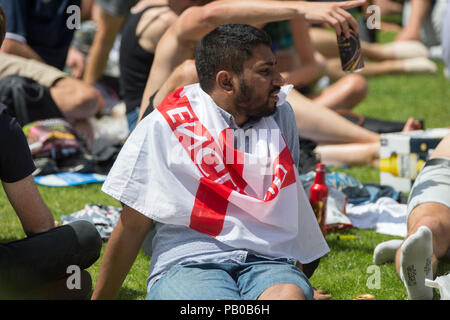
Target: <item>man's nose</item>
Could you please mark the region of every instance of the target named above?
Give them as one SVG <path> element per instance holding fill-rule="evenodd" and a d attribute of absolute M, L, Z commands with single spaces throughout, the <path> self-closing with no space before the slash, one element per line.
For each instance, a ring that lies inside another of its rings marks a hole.
<path fill-rule="evenodd" d="M 278 86 L 280 87 L 284 85 L 285 83 L 285 78 L 280 74 L 282 73 L 276 72 L 276 74 L 272 82 L 272 83 L 274 86 Z"/>

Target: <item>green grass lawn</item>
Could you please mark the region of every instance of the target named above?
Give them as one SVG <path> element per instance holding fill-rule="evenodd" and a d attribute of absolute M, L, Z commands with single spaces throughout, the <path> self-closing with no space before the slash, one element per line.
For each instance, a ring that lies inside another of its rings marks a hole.
<path fill-rule="evenodd" d="M 401 300 L 407 297 L 392 263 L 380 266 L 380 288 L 371 289 L 366 285 L 373 271 L 370 272 L 373 250 L 378 243 L 395 238 L 390 236 L 378 234 L 371 230 L 360 230 L 352 229 L 345 232 L 362 236 L 359 240 L 345 241 L 337 240 L 337 232 L 332 232 L 327 235 L 327 240 L 331 250 L 322 260 L 311 281 L 314 286 L 329 291 L 336 300 L 352 299 L 355 294 L 372 293 L 378 299 Z M 368 97 L 354 110 L 365 115 L 383 119 L 404 121 L 411 116 L 425 120 L 426 128 L 450 126 L 450 82 L 442 75 L 443 64 L 439 63 L 438 75 L 387 75 L 368 79 L 370 90 Z M 118 202 L 100 191 L 100 184 L 65 188 L 55 188 L 39 187 L 40 192 L 56 218 L 82 209 L 85 204 L 92 203 L 120 206 Z M 144 299 L 146 292 L 145 284 L 150 260 L 144 254 L 140 253 L 120 292 L 119 299 Z M 0 190 L 0 242 L 15 240 L 25 237 L 20 224 L 7 200 L 3 190 Z M 343 170 L 363 182 L 379 182 L 379 170 L 373 167 L 363 166 Z M 89 269 L 95 284 L 101 258 Z M 393 38 L 392 34 L 382 32 L 380 41 L 387 41 Z"/>

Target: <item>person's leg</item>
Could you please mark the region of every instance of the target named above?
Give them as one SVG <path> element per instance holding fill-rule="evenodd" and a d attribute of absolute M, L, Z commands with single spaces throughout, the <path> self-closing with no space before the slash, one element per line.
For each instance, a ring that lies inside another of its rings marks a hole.
<path fill-rule="evenodd" d="M 421 226 L 426 226 L 432 233 L 433 255 L 432 263 L 434 268 L 432 268 L 434 275 L 436 271 L 439 259 L 445 256 L 450 246 L 450 208 L 443 204 L 432 202 L 427 202 L 418 206 L 412 211 L 408 221 L 408 233 L 404 240 L 416 233 Z M 396 259 L 396 267 L 399 272 L 400 269 L 400 259 Z M 399 258 L 402 250 L 397 250 L 397 257 Z"/>
<path fill-rule="evenodd" d="M 99 257 L 102 244 L 100 236 L 94 225 L 86 221 L 79 221 L 53 229 L 49 231 L 20 240 L 0 245 L 0 294 L 7 297 L 9 293 L 18 297 L 26 296 L 42 287 L 68 277 L 68 266 L 75 266 L 82 270 L 92 265 Z M 77 295 L 77 291 L 72 292 Z"/>
<path fill-rule="evenodd" d="M 415 73 L 429 73 L 434 74 L 437 70 L 436 64 L 432 61 L 425 57 L 415 57 L 417 58 L 400 59 L 396 60 L 370 61 L 365 61 L 365 66 L 359 73 L 361 76 L 370 77 L 388 74 Z M 341 68 L 341 62 L 339 58 L 328 59 L 325 73 L 333 80 L 339 79 L 347 75 Z"/>
<path fill-rule="evenodd" d="M 365 41 L 361 41 L 361 49 L 364 57 L 376 61 L 402 59 L 416 57 L 427 57 L 427 49 L 419 41 L 405 41 L 401 43 L 388 43 L 384 44 L 376 43 L 372 43 Z M 339 57 L 339 51 L 337 43 L 336 35 L 328 30 L 320 28 L 310 28 L 310 35 L 316 49 L 325 56 L 329 58 L 335 58 Z"/>
<path fill-rule="evenodd" d="M 240 266 L 237 276 L 237 281 L 239 289 L 244 299 L 273 300 L 312 300 L 314 296 L 314 291 L 306 275 L 296 266 L 286 262 L 275 261 L 259 259 L 255 257 L 249 256 L 244 264 Z"/>
<path fill-rule="evenodd" d="M 85 119 L 95 114 L 99 108 L 103 107 L 104 103 L 103 98 L 98 90 L 91 86 L 79 80 L 67 76 L 67 74 L 49 65 L 36 61 L 8 54 L 0 53 L 0 80 L 12 74 L 32 79 L 41 85 L 49 88 L 51 96 L 60 110 L 67 118 L 76 120 Z"/>
<path fill-rule="evenodd" d="M 266 289 L 258 298 L 258 300 L 307 300 L 302 290 L 297 285 L 289 283 L 279 283 L 274 285 L 273 285 Z"/>
<path fill-rule="evenodd" d="M 102 76 L 107 64 L 109 54 L 114 44 L 116 37 L 120 32 L 125 21 L 125 16 L 112 14 L 106 11 L 98 4 L 94 4 L 93 13 L 93 19 L 97 26 L 97 30 L 91 47 L 89 53 L 83 78 L 86 83 L 92 84 Z"/>
<path fill-rule="evenodd" d="M 379 135 L 363 128 L 342 117 L 334 111 L 326 107 L 316 103 L 302 95 L 297 90 L 293 89 L 288 95 L 287 100 L 292 106 L 295 116 L 300 136 L 306 138 L 313 140 L 319 143 L 356 143 L 379 142 Z"/>
<path fill-rule="evenodd" d="M 425 278 L 432 279 L 436 273 L 439 259 L 445 256 L 450 246 L 450 208 L 440 203 L 427 202 L 420 205 L 413 210 L 408 221 L 408 233 L 404 241 L 396 254 L 396 269 L 404 284 L 408 294 L 409 299 L 432 299 L 433 295 L 431 288 L 425 286 Z"/>
<path fill-rule="evenodd" d="M 443 139 L 434 152 L 432 157 L 421 171 L 414 184 L 409 197 L 408 206 L 407 236 L 401 246 L 396 253 L 396 269 L 404 284 L 410 299 L 432 299 L 432 290 L 424 285 L 425 278 L 432 278 L 437 269 L 438 260 L 445 256 L 450 246 L 450 156 L 450 135 Z"/>
<path fill-rule="evenodd" d="M 52 84 L 50 88 L 50 92 L 53 99 L 65 117 L 71 120 L 77 120 L 86 119 L 95 115 L 99 108 L 103 107 L 104 101 L 99 91 L 92 86 L 74 78 L 68 77 L 64 77 Z"/>
<path fill-rule="evenodd" d="M 316 103 L 332 109 L 351 109 L 364 99 L 366 97 L 368 90 L 367 82 L 363 76 L 356 74 L 349 74 L 340 79 L 324 90 L 317 96 L 311 100 Z"/>
<path fill-rule="evenodd" d="M 92 145 L 94 136 L 94 131 L 90 122 L 89 118 L 94 116 L 100 108 L 103 108 L 104 104 L 104 99 L 97 89 L 77 79 L 69 77 L 58 79 L 50 88 L 50 93 L 57 106 L 64 116 L 71 124 L 75 130 L 85 140 L 89 149 Z"/>
<path fill-rule="evenodd" d="M 361 165 L 365 164 L 375 166 L 377 165 L 379 156 L 380 142 L 374 142 L 370 143 L 360 143 L 338 144 L 320 145 L 316 147 L 315 151 L 323 163 L 330 165 L 340 166 L 345 165 Z"/>
<path fill-rule="evenodd" d="M 397 35 L 395 41 L 416 40 L 420 40 L 420 31 L 425 20 L 430 13 L 432 2 L 431 0 L 410 0 L 405 4 L 404 11 L 405 11 L 404 18 L 404 27 L 402 31 Z"/>
<path fill-rule="evenodd" d="M 156 281 L 149 289 L 146 299 L 149 300 L 241 300 L 242 298 L 231 272 L 234 265 L 230 263 L 218 264 L 220 263 L 191 263 L 193 264 L 179 265 L 174 267 L 161 278 Z"/>

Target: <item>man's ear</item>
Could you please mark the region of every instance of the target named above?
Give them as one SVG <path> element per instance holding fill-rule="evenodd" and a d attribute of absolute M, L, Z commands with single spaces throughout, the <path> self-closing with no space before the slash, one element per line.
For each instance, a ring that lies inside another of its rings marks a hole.
<path fill-rule="evenodd" d="M 232 80 L 233 80 L 232 75 L 227 71 L 222 70 L 217 73 L 216 78 L 216 83 L 218 87 L 219 88 L 223 91 L 230 94 L 234 92 L 234 88 Z"/>

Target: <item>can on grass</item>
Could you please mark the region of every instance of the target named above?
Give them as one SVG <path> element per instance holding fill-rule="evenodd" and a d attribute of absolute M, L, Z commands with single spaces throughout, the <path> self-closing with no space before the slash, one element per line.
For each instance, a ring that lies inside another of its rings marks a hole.
<path fill-rule="evenodd" d="M 364 59 L 362 53 L 359 36 L 354 30 L 350 28 L 350 37 L 347 38 L 343 33 L 337 36 L 337 39 L 342 68 L 343 71 L 348 72 L 358 72 L 362 70 L 364 66 Z"/>

